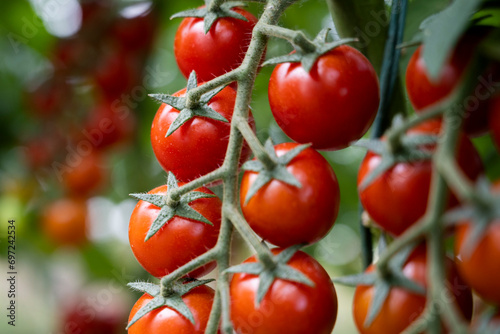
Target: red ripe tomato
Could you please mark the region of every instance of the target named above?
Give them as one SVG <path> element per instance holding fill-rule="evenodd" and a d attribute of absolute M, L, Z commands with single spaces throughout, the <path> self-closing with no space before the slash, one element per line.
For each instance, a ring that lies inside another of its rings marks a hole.
<path fill-rule="evenodd" d="M 102 101 L 96 105 L 89 115 L 85 125 L 85 128 L 82 132 L 82 139 L 90 141 L 93 147 L 100 149 L 112 146 L 113 145 L 126 142 L 131 138 L 135 130 L 136 122 L 135 117 L 131 110 L 125 106 L 114 108 L 106 102 Z"/>
<path fill-rule="evenodd" d="M 426 297 L 398 287 L 392 288 L 383 304 L 379 313 L 370 326 L 364 327 L 365 320 L 375 292 L 373 286 L 359 285 L 355 291 L 353 303 L 353 313 L 356 326 L 361 334 L 399 334 L 421 315 L 426 305 Z M 453 294 L 453 297 L 449 293 L 443 294 L 444 298 L 453 298 L 453 302 L 457 304 L 463 317 L 470 321 L 472 314 L 472 295 L 470 289 L 462 280 L 458 274 L 456 267 L 453 261 L 446 258 L 447 286 Z M 427 288 L 427 263 L 425 247 L 419 247 L 411 254 L 403 268 L 402 272 L 404 276 Z M 366 271 L 371 272 L 375 269 L 372 264 Z"/>
<path fill-rule="evenodd" d="M 301 189 L 278 180 L 273 180 L 263 187 L 245 204 L 245 199 L 249 189 L 258 176 L 256 172 L 246 171 L 243 175 L 240 192 L 240 198 L 243 213 L 249 224 L 256 233 L 264 239 L 280 247 L 286 247 L 301 243 L 313 243 L 325 236 L 333 225 L 338 213 L 340 198 L 340 193 L 337 179 L 333 170 L 326 160 L 317 152 L 311 148 L 307 148 L 296 156 L 287 166 L 287 170 L 302 184 Z M 295 143 L 284 143 L 275 146 L 277 156 L 282 156 L 299 145 Z"/>
<path fill-rule="evenodd" d="M 112 301 L 106 298 L 104 303 L 100 301 L 101 296 L 96 296 L 94 291 L 85 291 L 86 295 L 79 298 L 61 310 L 64 314 L 63 321 L 59 334 L 116 334 L 123 333 L 123 328 L 127 318 L 127 314 L 124 308 L 126 304 L 124 299 L 116 297 L 120 295 L 112 294 Z M 109 287 L 100 287 L 101 291 L 108 291 Z M 96 306 L 93 302 L 98 301 Z"/>
<path fill-rule="evenodd" d="M 257 21 L 257 20 L 251 13 L 239 8 L 233 8 L 234 11 L 244 16 L 248 21 L 227 17 L 216 20 L 207 34 L 204 31 L 204 22 L 203 18 L 197 18 L 189 17 L 184 19 L 181 23 L 176 34 L 174 44 L 174 52 L 177 63 L 183 75 L 187 78 L 194 69 L 200 81 L 207 81 L 238 67 L 242 62 L 250 43 L 252 31 Z"/>
<path fill-rule="evenodd" d="M 409 227 L 420 219 L 426 211 L 432 172 L 432 162 L 428 160 L 409 163 L 397 163 L 364 189 L 360 191 L 360 199 L 363 206 L 372 219 L 384 230 L 394 235 L 400 235 Z M 469 179 L 474 180 L 483 172 L 483 166 L 479 155 L 472 143 L 464 135 L 460 141 L 457 162 Z M 368 152 L 361 164 L 358 176 L 358 189 L 367 174 L 373 171 L 381 163 L 381 157 L 373 152 Z M 408 134 L 433 135 L 439 135 L 441 128 L 441 120 L 433 120 L 424 123 L 408 131 Z M 455 206 L 458 202 L 454 196 L 450 201 L 449 206 Z M 390 211 L 386 208 L 390 202 Z"/>
<path fill-rule="evenodd" d="M 231 317 L 235 330 L 239 334 L 247 333 L 258 334 L 279 334 L 283 333 L 292 334 L 312 333 L 317 334 L 330 334 L 336 322 L 337 310 L 337 298 L 335 289 L 326 271 L 316 260 L 302 251 L 298 251 L 287 264 L 293 268 L 301 272 L 314 283 L 313 287 L 304 284 L 278 279 L 274 281 L 258 307 L 255 304 L 256 294 L 260 279 L 255 275 L 244 273 L 239 273 L 234 275 L 230 284 L 231 308 Z M 252 256 L 244 263 L 257 262 L 256 257 Z M 279 254 L 283 249 L 273 249 L 273 254 Z"/>
<path fill-rule="evenodd" d="M 50 204 L 43 210 L 41 218 L 41 224 L 42 230 L 46 236 L 58 245 L 72 245 L 79 246 L 87 241 L 86 233 L 87 225 L 87 210 L 85 201 L 81 199 L 71 198 L 64 198 L 56 201 Z"/>
<path fill-rule="evenodd" d="M 476 32 L 470 32 L 461 39 L 450 57 L 443 67 L 439 78 L 435 81 L 431 80 L 427 73 L 426 65 L 423 58 L 422 46 L 418 48 L 411 58 L 407 68 L 406 77 L 406 85 L 409 98 L 417 113 L 430 106 L 440 102 L 450 95 L 458 84 L 473 55 L 474 50 L 484 33 L 481 30 Z M 464 130 L 467 134 L 476 136 L 484 134 L 487 130 L 488 126 L 487 117 L 487 101 L 491 95 L 490 87 L 484 87 L 483 83 L 479 83 L 473 95 L 464 102 Z"/>
<path fill-rule="evenodd" d="M 69 167 L 62 175 L 63 182 L 65 187 L 70 194 L 74 196 L 85 197 L 97 190 L 101 187 L 104 181 L 105 177 L 102 158 L 100 153 L 94 150 L 82 159 L 80 163 L 73 167 Z"/>
<path fill-rule="evenodd" d="M 169 136 L 165 138 L 167 131 L 179 114 L 178 110 L 166 104 L 162 104 L 153 121 L 151 131 L 151 139 L 153 150 L 157 159 L 164 170 L 172 172 L 179 181 L 187 182 L 216 169 L 223 163 L 227 148 L 230 131 L 230 123 L 203 117 L 195 117 L 185 123 Z M 226 87 L 209 102 L 208 106 L 223 116 L 230 122 L 232 117 L 236 96 L 235 90 L 230 87 Z M 245 143 L 241 156 L 240 162 L 247 161 L 250 151 Z M 186 88 L 174 94 L 174 96 L 185 96 Z M 250 115 L 250 124 L 254 127 L 253 115 Z"/>
<path fill-rule="evenodd" d="M 271 110 L 278 124 L 287 135 L 294 140 L 301 143 L 311 143 L 315 149 L 328 150 L 337 150 L 347 147 L 351 142 L 360 139 L 371 125 L 376 115 L 380 99 L 378 80 L 375 71 L 367 58 L 355 49 L 344 44 L 319 57 L 309 73 L 306 72 L 300 63 L 284 63 L 277 65 L 271 76 L 268 91 Z"/>
<path fill-rule="evenodd" d="M 136 51 L 148 51 L 152 45 L 154 38 L 156 28 L 158 23 L 151 2 L 143 2 L 123 8 L 120 13 L 121 15 L 112 28 L 112 34 L 119 43 L 125 52 Z"/>
<path fill-rule="evenodd" d="M 90 43 L 81 35 L 77 35 L 72 37 L 63 39 L 58 39 L 53 51 L 52 61 L 56 69 L 64 73 L 72 73 L 76 72 L 79 73 L 89 68 L 96 56 L 97 52 L 96 46 Z"/>
<path fill-rule="evenodd" d="M 482 298 L 495 304 L 500 306 L 500 291 L 498 288 L 498 283 L 500 279 L 500 267 L 498 261 L 500 254 L 500 219 L 496 219 L 487 229 L 485 233 L 476 246 L 470 253 L 466 252 L 467 239 L 471 236 L 473 223 L 469 222 L 457 226 L 456 233 L 455 252 L 457 256 L 457 266 L 466 283 Z M 493 190 L 500 193 L 500 182 L 497 182 Z"/>
<path fill-rule="evenodd" d="M 221 202 L 217 197 L 197 199 L 189 205 L 210 221 L 214 225 L 212 226 L 202 222 L 176 216 L 169 221 L 154 235 L 148 241 L 144 241 L 153 221 L 157 218 L 161 208 L 142 200 L 138 202 L 131 216 L 129 226 L 129 240 L 133 253 L 140 264 L 153 276 L 161 277 L 166 275 L 215 246 L 219 233 L 221 217 Z M 192 277 L 199 277 L 205 275 L 215 268 L 215 263 L 210 263 L 197 269 L 187 276 Z M 164 185 L 150 191 L 149 194 L 155 194 L 166 195 L 168 186 Z M 195 190 L 201 192 L 212 194 L 209 189 L 203 187 Z"/>
<path fill-rule="evenodd" d="M 208 321 L 212 307 L 214 295 L 214 290 L 207 286 L 203 285 L 195 288 L 181 298 L 188 307 L 193 315 L 195 321 L 194 325 L 186 318 L 173 309 L 165 306 L 155 309 L 144 316 L 128 328 L 128 334 L 140 334 L 169 333 L 204 334 Z M 135 304 L 132 309 L 129 317 L 129 321 L 133 318 L 136 313 L 147 303 L 152 300 L 151 296 L 144 294 Z"/>
<path fill-rule="evenodd" d="M 27 99 L 29 108 L 32 113 L 40 117 L 50 117 L 59 114 L 64 111 L 64 108 L 69 100 L 71 91 L 68 85 L 62 77 L 57 76 L 51 78 L 44 82 L 34 90 L 28 93 Z"/>
<path fill-rule="evenodd" d="M 141 70 L 137 59 L 130 54 L 125 54 L 117 48 L 113 48 L 104 53 L 104 54 L 100 59 L 96 67 L 94 75 L 95 77 L 95 81 L 105 97 L 110 101 L 120 98 L 123 93 L 129 93 L 135 84 L 139 81 Z"/>
<path fill-rule="evenodd" d="M 495 142 L 498 149 L 500 150 L 500 96 L 496 96 L 498 97 L 493 98 L 490 103 L 489 116 L 489 121 L 490 131 L 494 141 Z"/>

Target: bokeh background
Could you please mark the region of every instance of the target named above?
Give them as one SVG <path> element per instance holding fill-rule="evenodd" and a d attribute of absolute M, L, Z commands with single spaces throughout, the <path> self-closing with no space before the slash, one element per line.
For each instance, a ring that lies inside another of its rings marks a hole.
<path fill-rule="evenodd" d="M 90 333 L 124 333 L 129 310 L 139 295 L 126 288 L 126 282 L 141 280 L 155 281 L 137 263 L 128 244 L 128 220 L 135 203 L 127 194 L 135 192 L 145 192 L 166 182 L 166 175 L 157 162 L 151 149 L 149 132 L 158 104 L 146 96 L 151 93 L 172 93 L 185 87 L 186 81 L 177 68 L 173 52 L 173 41 L 180 19 L 168 19 L 176 12 L 201 5 L 202 1 L 149 1 L 5 0 L 0 2 L 0 198 L 1 310 L 6 308 L 7 236 L 8 219 L 16 220 L 17 319 L 15 328 L 8 326 L 2 310 L 0 333 L 77 333 L 66 323 L 99 323 Z M 317 258 L 334 277 L 361 271 L 358 203 L 356 187 L 357 170 L 364 153 L 361 149 L 349 148 L 324 154 L 336 171 L 341 190 L 341 210 L 335 226 L 325 239 L 306 250 Z M 302 29 L 312 37 L 324 27 L 334 28 L 326 3 L 318 0 L 309 0 L 292 5 L 280 22 L 288 28 Z M 271 136 L 276 143 L 288 140 L 272 119 L 267 97 L 267 85 L 272 69 L 263 67 L 256 82 L 252 108 L 261 141 Z M 411 40 L 423 18 L 447 5 L 445 0 L 412 0 L 410 4 L 405 40 Z M 355 333 L 350 309 L 354 289 L 337 286 L 339 298 L 339 315 L 334 333 Z M 485 161 L 489 173 L 495 179 L 500 173 L 499 155 L 492 153 L 490 139 L 487 135 L 475 141 Z M 237 235 L 234 239 L 233 262 L 238 263 L 251 253 Z M 292 50 L 286 42 L 272 39 L 267 52 L 268 57 L 284 54 Z M 402 75 L 413 48 L 403 50 Z M 253 4 L 248 7 L 257 16 L 262 10 L 261 5 Z M 68 219 L 74 225 L 68 232 L 61 227 Z M 374 24 L 383 30 L 385 23 L 374 19 Z M 95 134 L 103 126 L 106 130 Z"/>

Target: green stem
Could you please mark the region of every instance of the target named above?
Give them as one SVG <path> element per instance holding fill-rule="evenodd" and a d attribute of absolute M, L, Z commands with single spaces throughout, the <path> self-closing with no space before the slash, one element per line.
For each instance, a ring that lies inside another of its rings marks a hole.
<path fill-rule="evenodd" d="M 264 263 L 267 267 L 274 267 L 275 263 L 272 257 L 270 250 L 262 244 L 260 240 L 255 233 L 248 225 L 241 213 L 232 206 L 228 206 L 225 210 L 227 215 L 229 216 L 233 224 L 240 234 L 243 239 L 250 245 L 253 247 L 256 252 L 260 262 Z"/>
<path fill-rule="evenodd" d="M 241 72 L 241 68 L 236 68 L 222 75 L 204 83 L 195 88 L 191 89 L 186 96 L 186 103 L 189 107 L 189 105 L 198 103 L 198 102 L 202 95 L 215 89 L 229 84 L 237 80 L 240 76 Z"/>
<path fill-rule="evenodd" d="M 293 45 L 298 47 L 306 52 L 313 52 L 316 50 L 316 46 L 313 42 L 308 39 L 302 31 L 298 30 L 293 30 L 285 28 L 275 25 L 265 24 L 261 24 L 258 28 L 260 33 L 270 36 L 279 38 L 284 39 L 288 41 Z"/>
<path fill-rule="evenodd" d="M 262 162 L 267 169 L 272 170 L 276 165 L 276 163 L 269 155 L 258 139 L 254 132 L 248 123 L 248 122 L 241 119 L 237 119 L 233 121 L 235 121 L 238 128 L 243 137 L 248 144 L 253 153 L 257 158 L 258 160 Z"/>
<path fill-rule="evenodd" d="M 161 280 L 162 285 L 166 286 L 170 284 L 180 278 L 186 275 L 192 271 L 208 263 L 217 259 L 220 252 L 218 247 L 216 246 L 200 256 L 190 261 L 186 264 L 164 277 Z"/>
<path fill-rule="evenodd" d="M 337 31 L 341 38 L 357 37 L 360 41 L 354 45 L 363 52 L 371 62 L 378 74 L 380 71 L 383 59 L 385 42 L 389 23 L 389 19 L 385 5 L 383 0 L 327 0 L 328 5 Z"/>
<path fill-rule="evenodd" d="M 196 179 L 185 184 L 180 187 L 173 190 L 170 194 L 173 200 L 177 200 L 183 195 L 198 188 L 206 185 L 223 178 L 228 174 L 226 167 L 220 167 L 215 170 Z"/>
<path fill-rule="evenodd" d="M 210 0 L 210 1 L 207 7 L 209 11 L 212 11 L 220 7 L 225 1 L 226 0 Z"/>

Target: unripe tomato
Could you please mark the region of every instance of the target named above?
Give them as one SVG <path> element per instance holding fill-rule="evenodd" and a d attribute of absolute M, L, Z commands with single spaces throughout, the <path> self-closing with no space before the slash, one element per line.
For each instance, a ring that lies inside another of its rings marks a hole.
<path fill-rule="evenodd" d="M 346 147 L 353 141 L 360 139 L 367 131 L 375 118 L 379 104 L 379 86 L 377 76 L 373 67 L 366 57 L 350 46 L 342 45 L 319 57 L 309 73 L 305 71 L 300 63 L 284 63 L 277 65 L 271 76 L 268 91 L 271 110 L 279 126 L 290 138 L 300 143 L 312 143 L 313 148 L 323 150 L 338 150 Z"/>
<path fill-rule="evenodd" d="M 353 302 L 353 312 L 355 323 L 360 334 L 399 334 L 421 315 L 426 305 L 426 296 L 417 294 L 396 286 L 392 288 L 383 304 L 379 314 L 374 319 L 370 326 L 366 327 L 364 325 L 375 291 L 373 286 L 359 285 L 356 289 Z M 447 287 L 452 294 L 443 292 L 443 298 L 447 298 L 455 303 L 458 307 L 462 315 L 465 319 L 470 321 L 472 314 L 472 295 L 470 289 L 462 280 L 458 274 L 456 267 L 453 261 L 446 257 Z M 410 255 L 402 270 L 404 276 L 426 288 L 428 287 L 427 278 L 427 261 L 425 247 L 419 247 Z M 375 269 L 372 264 L 366 271 L 371 272 Z"/>
<path fill-rule="evenodd" d="M 226 87 L 208 102 L 208 106 L 227 119 L 230 123 L 203 117 L 195 117 L 185 123 L 169 136 L 165 137 L 170 126 L 179 114 L 178 110 L 166 104 L 161 105 L 153 121 L 151 129 L 151 143 L 156 157 L 164 170 L 172 172 L 179 181 L 186 182 L 208 173 L 218 168 L 223 163 L 227 149 L 231 125 L 230 124 L 235 103 L 236 93 L 232 87 Z M 246 161 L 250 153 L 249 147 L 245 144 L 242 151 L 240 162 Z M 185 96 L 186 88 L 172 95 L 175 96 Z M 254 127 L 253 115 L 250 115 L 250 124 Z"/>
<path fill-rule="evenodd" d="M 41 218 L 41 226 L 42 230 L 46 236 L 58 245 L 68 245 L 79 246 L 87 241 L 86 231 L 87 229 L 87 209 L 85 201 L 81 199 L 71 198 L 64 198 L 51 203 L 43 210 Z"/>
<path fill-rule="evenodd" d="M 323 334 L 330 334 L 335 324 L 337 315 L 337 294 L 329 276 L 322 266 L 313 258 L 301 251 L 297 251 L 287 264 L 313 281 L 314 286 L 310 286 L 300 283 L 279 279 L 274 281 L 258 307 L 255 303 L 256 294 L 260 279 L 258 276 L 245 273 L 238 273 L 233 276 L 230 285 L 231 309 L 231 317 L 236 333 L 241 334 L 251 333 L 256 334 L 302 334 L 306 333 Z M 256 258 L 252 256 L 243 263 L 256 262 Z M 274 255 L 280 253 L 283 249 L 272 249 Z"/>
<path fill-rule="evenodd" d="M 214 290 L 209 287 L 203 285 L 195 288 L 182 297 L 182 299 L 193 315 L 195 322 L 194 326 L 187 318 L 172 309 L 165 306 L 155 309 L 144 316 L 128 328 L 128 334 L 156 334 L 154 333 L 204 334 L 208 321 L 212 307 L 214 296 Z M 153 300 L 151 296 L 144 294 L 136 303 L 132 309 L 129 318 L 129 322 L 138 311 L 150 301 Z"/>
<path fill-rule="evenodd" d="M 216 197 L 211 198 L 203 198 L 193 201 L 190 206 L 211 222 L 213 226 L 202 222 L 176 216 L 170 220 L 153 236 L 149 240 L 145 241 L 146 236 L 153 222 L 160 212 L 160 208 L 150 203 L 141 200 L 137 204 L 131 216 L 129 226 L 129 240 L 131 248 L 138 262 L 153 276 L 161 277 L 166 275 L 215 246 L 219 233 L 221 217 L 221 201 Z M 213 262 L 195 270 L 187 276 L 192 277 L 200 277 L 215 269 L 215 263 Z M 149 194 L 166 195 L 168 187 L 164 185 L 151 190 Z M 209 194 L 214 194 L 208 189 L 203 187 L 195 190 Z"/>
<path fill-rule="evenodd" d="M 207 81 L 238 67 L 242 62 L 250 43 L 252 32 L 257 20 L 251 13 L 239 8 L 232 9 L 247 18 L 248 21 L 227 17 L 216 20 L 207 34 L 204 31 L 204 22 L 203 18 L 197 18 L 189 17 L 184 19 L 181 23 L 176 34 L 174 44 L 174 51 L 177 63 L 183 75 L 187 78 L 194 69 L 200 81 Z"/>
<path fill-rule="evenodd" d="M 365 177 L 379 165 L 381 160 L 381 156 L 369 151 L 362 162 L 358 175 L 358 186 L 361 203 L 372 219 L 384 230 L 396 236 L 401 234 L 423 216 L 427 208 L 432 172 L 432 161 L 428 160 L 409 163 L 405 162 L 399 162 L 386 171 L 365 188 L 361 190 L 359 187 Z M 463 135 L 460 141 L 457 157 L 458 164 L 470 180 L 476 180 L 479 175 L 483 173 L 483 166 L 479 154 L 471 142 Z M 441 120 L 431 120 L 409 130 L 407 134 L 424 135 L 439 135 L 441 128 Z M 454 196 L 450 199 L 449 208 L 459 203 Z M 390 211 L 386 208 L 390 204 Z"/>
<path fill-rule="evenodd" d="M 245 198 L 250 188 L 257 178 L 257 173 L 250 171 L 245 171 L 241 182 L 240 197 L 242 211 L 249 224 L 256 233 L 267 241 L 281 247 L 286 247 L 301 243 L 314 243 L 326 235 L 333 225 L 338 213 L 340 198 L 340 193 L 337 179 L 333 170 L 327 161 L 317 152 L 311 148 L 307 148 L 300 153 L 287 165 L 287 170 L 302 184 L 301 188 L 274 179 L 264 186 L 245 204 Z M 282 156 L 299 145 L 295 143 L 284 143 L 275 146 L 276 156 Z"/>
<path fill-rule="evenodd" d="M 457 256 L 457 266 L 466 283 L 482 298 L 497 305 L 500 305 L 500 290 L 498 286 L 500 278 L 500 266 L 498 262 L 500 255 L 500 219 L 497 219 L 489 225 L 484 234 L 477 243 L 473 249 L 468 252 L 467 247 L 467 241 L 471 236 L 474 222 L 468 222 L 458 225 L 456 232 L 455 253 Z M 500 182 L 497 182 L 493 191 L 500 194 Z"/>

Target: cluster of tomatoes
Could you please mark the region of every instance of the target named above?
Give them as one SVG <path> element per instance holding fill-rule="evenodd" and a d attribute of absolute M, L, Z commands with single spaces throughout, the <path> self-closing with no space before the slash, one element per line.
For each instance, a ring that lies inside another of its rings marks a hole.
<path fill-rule="evenodd" d="M 260 289 L 268 264 L 260 264 L 261 271 L 234 273 L 229 286 L 231 322 L 236 333 L 331 333 L 336 320 L 337 300 L 335 289 L 327 273 L 315 259 L 300 250 L 287 257 L 283 255 L 294 245 L 315 243 L 325 236 L 333 225 L 338 213 L 340 198 L 339 186 L 333 169 L 316 150 L 337 150 L 345 148 L 365 134 L 375 118 L 380 101 L 378 79 L 370 62 L 358 51 L 348 45 L 340 45 L 319 54 L 310 70 L 300 62 L 284 62 L 276 66 L 270 78 L 268 94 L 271 110 L 279 126 L 294 141 L 275 145 L 268 142 L 255 159 L 245 163 L 239 191 L 242 215 L 258 237 L 278 247 L 271 250 L 273 259 L 287 258 L 285 263 L 277 263 L 277 272 L 287 266 L 313 283 L 309 285 L 276 275 L 262 297 Z M 207 187 L 201 187 L 181 196 L 172 196 L 176 189 L 219 168 L 224 163 L 230 135 L 232 116 L 237 96 L 233 85 L 223 87 L 193 102 L 188 99 L 189 91 L 239 66 L 248 48 L 256 17 L 244 10 L 234 7 L 233 12 L 242 17 L 218 17 L 205 33 L 205 19 L 196 15 L 184 19 L 176 34 L 174 51 L 180 70 L 188 80 L 187 88 L 163 99 L 151 127 L 151 140 L 154 153 L 161 166 L 169 174 L 167 184 L 135 197 L 140 199 L 131 216 L 129 226 L 130 245 L 137 260 L 149 273 L 158 278 L 165 277 L 217 246 L 220 231 L 222 203 Z M 381 152 L 369 151 L 360 167 L 358 181 L 361 202 L 370 218 L 381 230 L 397 238 L 423 217 L 427 209 L 433 166 L 430 158 L 396 161 L 366 185 L 364 179 L 378 169 L 383 160 Z M 493 223 L 471 254 L 463 253 L 462 247 L 471 227 L 466 223 L 457 228 L 457 260 L 447 259 L 445 264 L 447 280 L 453 300 L 465 319 L 472 319 L 472 295 L 469 286 L 488 302 L 500 304 L 494 281 L 500 277 L 494 260 L 499 253 L 494 241 L 499 232 L 499 224 Z M 181 296 L 195 321 L 166 304 L 158 304 L 159 289 L 147 287 L 131 311 L 129 334 L 165 332 L 203 333 L 208 323 L 215 292 L 207 285 L 198 285 Z M 411 59 L 406 75 L 408 95 L 418 114 L 446 99 L 453 92 L 471 60 L 477 35 L 471 32 L 462 38 L 437 81 L 428 78 L 420 47 Z M 422 313 L 427 303 L 425 296 L 399 287 L 391 287 L 376 317 L 367 325 L 366 320 L 375 295 L 375 286 L 361 284 L 356 289 L 353 308 L 356 325 L 361 333 L 400 333 Z M 464 107 L 464 129 L 460 135 L 456 160 L 464 175 L 474 182 L 485 173 L 481 159 L 468 136 L 479 136 L 489 131 L 500 147 L 500 98 L 494 96 L 496 81 L 485 87 L 484 80 L 478 80 L 479 95 Z M 425 288 L 428 284 L 426 245 L 419 245 L 406 258 L 401 269 L 403 276 Z M 443 123 L 437 117 L 409 129 L 404 136 L 440 137 Z M 215 269 L 216 262 L 209 262 L 185 275 L 185 282 L 192 282 Z M 414 148 L 430 156 L 435 151 L 436 142 L 424 142 Z M 250 157 L 249 146 L 244 142 L 240 158 L 240 165 Z M 499 75 L 495 64 L 486 69 L 484 77 Z M 453 208 L 461 203 L 452 193 L 447 208 Z M 249 268 L 261 260 L 254 256 L 242 263 Z M 254 128 L 252 114 L 248 113 L 250 129 Z M 370 273 L 376 268 L 372 265 L 365 272 Z"/>
<path fill-rule="evenodd" d="M 312 244 L 324 237 L 333 225 L 338 213 L 340 197 L 337 179 L 329 163 L 314 149 L 329 150 L 341 149 L 363 136 L 375 118 L 379 102 L 378 79 L 370 62 L 354 48 L 344 45 L 333 49 L 320 56 L 311 70 L 307 71 L 298 63 L 283 63 L 275 68 L 269 83 L 269 98 L 272 112 L 284 132 L 299 143 L 266 144 L 266 150 L 272 166 L 265 166 L 255 159 L 245 165 L 240 188 L 241 210 L 250 227 L 265 241 L 278 246 L 271 252 L 277 257 L 288 247 L 299 244 Z M 181 72 L 189 79 L 187 88 L 176 93 L 159 108 L 153 121 L 151 135 L 153 151 L 161 166 L 169 173 L 168 184 L 137 196 L 140 200 L 132 213 L 129 225 L 129 238 L 132 251 L 139 262 L 149 273 L 159 278 L 169 274 L 215 246 L 219 236 L 222 202 L 206 187 L 195 189 L 196 197 L 177 198 L 173 203 L 170 193 L 173 189 L 215 170 L 222 165 L 226 154 L 236 96 L 233 86 L 225 86 L 203 103 L 205 115 L 189 115 L 185 110 L 187 92 L 197 86 L 197 80 L 208 81 L 239 66 L 248 47 L 256 18 L 245 10 L 234 8 L 246 20 L 230 17 L 217 18 L 206 34 L 203 19 L 190 17 L 183 20 L 176 34 L 174 52 Z M 312 281 L 312 286 L 277 278 L 259 304 L 255 303 L 260 276 L 247 273 L 236 273 L 230 282 L 231 318 L 236 333 L 330 333 L 336 321 L 337 299 L 334 287 L 327 273 L 315 259 L 299 250 L 285 263 Z M 207 324 L 215 291 L 204 284 L 193 289 L 181 297 L 194 316 L 194 323 L 167 306 L 158 307 L 135 321 L 135 316 L 150 303 L 155 304 L 153 295 L 146 293 L 137 302 L 130 315 L 129 333 L 153 333 L 163 331 L 202 333 Z M 211 262 L 187 274 L 191 278 L 199 278 L 212 270 L 216 264 Z M 250 151 L 245 143 L 240 158 L 240 164 L 248 159 Z M 207 108 L 219 115 L 205 117 Z M 246 259 L 245 264 L 257 262 L 256 256 Z M 306 97 L 313 93 L 319 96 L 315 101 Z M 254 128 L 251 112 L 248 122 Z M 330 80 L 331 76 L 339 77 L 337 81 Z"/>
<path fill-rule="evenodd" d="M 70 37 L 56 40 L 49 56 L 51 74 L 41 82 L 31 82 L 26 91 L 26 107 L 34 121 L 35 130 L 25 141 L 27 164 L 41 182 L 52 184 L 64 194 L 60 199 L 46 205 L 42 213 L 42 230 L 57 245 L 80 245 L 86 241 L 86 198 L 102 189 L 107 179 L 106 158 L 111 149 L 129 142 L 134 133 L 135 121 L 133 110 L 139 101 L 129 100 L 134 87 L 142 87 L 142 73 L 146 59 L 151 49 L 157 23 L 149 1 L 121 7 L 112 1 L 100 1 L 90 0 L 81 2 L 81 26 L 77 33 Z"/>
<path fill-rule="evenodd" d="M 383 231 L 397 238 L 424 217 L 428 205 L 433 165 L 431 160 L 396 162 L 368 185 L 363 185 L 363 181 L 382 163 L 382 155 L 369 151 L 361 164 L 358 176 L 358 189 L 363 206 L 373 222 Z M 500 235 L 500 221 L 496 220 L 491 223 L 472 250 L 467 248 L 467 240 L 471 238 L 474 221 L 460 222 L 455 231 L 455 262 L 449 257 L 446 261 L 447 284 L 452 294 L 451 298 L 464 318 L 470 321 L 472 314 L 472 301 L 471 288 L 485 301 L 498 306 L 500 302 L 498 291 L 498 282 L 500 271 L 496 258 L 500 255 L 500 250 L 493 240 Z M 489 132 L 500 151 L 500 96 L 496 96 L 498 88 L 498 64 L 492 63 L 478 79 L 477 86 L 472 95 L 460 106 L 464 119 L 456 154 L 456 163 L 466 177 L 473 182 L 484 176 L 484 168 L 479 154 L 469 137 L 483 135 Z M 421 46 L 412 56 L 407 69 L 406 82 L 408 96 L 417 113 L 422 113 L 445 100 L 456 88 L 471 61 L 482 35 L 473 30 L 465 34 L 459 42 L 436 80 L 432 80 L 427 73 Z M 400 333 L 416 320 L 426 307 L 426 297 L 401 288 L 391 289 L 378 314 L 370 324 L 365 324 L 375 292 L 374 286 L 359 285 L 356 290 L 353 307 L 355 321 L 360 333 Z M 402 269 L 402 274 L 426 288 L 428 284 L 427 260 L 425 246 L 419 246 L 407 259 Z M 435 118 L 420 124 L 407 131 L 406 135 L 441 136 L 442 120 Z M 459 206 L 460 202 L 452 192 L 447 205 L 448 209 Z M 435 144 L 419 146 L 421 151 L 435 152 Z M 375 269 L 371 265 L 366 272 L 371 272 Z M 496 192 L 493 186 L 492 193 Z"/>

